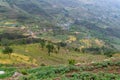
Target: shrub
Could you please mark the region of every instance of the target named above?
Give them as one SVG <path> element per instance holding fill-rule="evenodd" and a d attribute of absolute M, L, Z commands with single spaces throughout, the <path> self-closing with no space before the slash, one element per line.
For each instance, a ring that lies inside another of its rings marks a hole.
<path fill-rule="evenodd" d="M 18 72 L 22 73 L 24 75 L 28 75 L 28 74 L 27 70 L 23 69 Z"/>
<path fill-rule="evenodd" d="M 21 80 L 36 80 L 38 78 L 32 74 L 33 75 L 24 76 L 22 76 L 18 79 Z"/>
<path fill-rule="evenodd" d="M 75 60 L 74 59 L 70 59 L 68 60 L 70 65 L 75 65 Z"/>
<path fill-rule="evenodd" d="M 46 64 L 42 63 L 41 66 L 46 66 Z"/>

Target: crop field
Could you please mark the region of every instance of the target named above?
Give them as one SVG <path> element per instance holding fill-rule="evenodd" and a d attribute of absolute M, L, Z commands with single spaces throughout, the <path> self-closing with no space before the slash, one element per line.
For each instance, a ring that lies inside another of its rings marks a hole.
<path fill-rule="evenodd" d="M 21 72 L 22 76 L 18 76 L 19 78 L 19 80 L 119 80 L 120 78 L 120 69 L 119 65 L 120 67 L 120 62 L 118 61 L 103 61 L 105 62 L 98 63 L 94 63 L 82 65 L 75 65 L 77 66 L 72 65 L 64 66 L 66 65 L 56 66 L 43 66 L 35 68 L 30 69 L 26 68 L 28 69 L 23 68 L 25 69 L 19 68 L 14 68 L 8 67 L 10 68 L 5 68 L 5 65 L 4 67 L 1 65 L 0 71 L 1 69 L 6 71 L 6 74 L 2 75 L 0 75 L 0 78 L 6 78 L 6 77 L 8 78 L 3 80 L 11 79 L 9 80 L 14 80 L 14 78 L 9 76 L 12 76 L 15 71 Z"/>
<path fill-rule="evenodd" d="M 120 79 L 119 70 L 120 69 L 119 66 L 119 62 L 105 62 L 101 63 L 98 63 L 90 64 L 82 66 L 83 65 L 79 66 L 67 66 L 51 67 L 44 67 L 33 69 L 28 71 L 29 74 L 30 72 L 32 76 L 31 77 L 34 76 L 34 79 L 43 80 L 118 80 Z M 94 71 L 97 70 L 97 72 Z M 106 72 L 109 71 L 111 72 Z M 28 77 L 30 78 L 30 76 Z"/>

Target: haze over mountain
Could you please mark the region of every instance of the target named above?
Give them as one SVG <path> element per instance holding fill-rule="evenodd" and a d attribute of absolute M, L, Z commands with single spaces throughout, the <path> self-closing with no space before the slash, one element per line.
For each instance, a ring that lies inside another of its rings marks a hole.
<path fill-rule="evenodd" d="M 28 0 L 9 0 L 3 1 L 1 0 L 0 3 L 0 22 L 2 26 L 6 24 L 4 23 L 10 21 L 16 22 L 13 24 L 19 24 L 24 25 L 22 24 L 28 25 L 32 25 L 34 24 L 40 26 L 38 25 L 42 25 L 39 23 L 52 23 L 52 25 L 57 26 L 58 26 L 69 31 L 75 31 L 85 33 L 88 35 L 90 35 L 92 37 L 97 38 L 113 45 L 119 49 L 120 41 L 120 32 L 119 34 L 120 28 L 120 5 L 120 0 Z M 86 36 L 82 34 L 78 36 L 82 36 L 86 37 Z"/>

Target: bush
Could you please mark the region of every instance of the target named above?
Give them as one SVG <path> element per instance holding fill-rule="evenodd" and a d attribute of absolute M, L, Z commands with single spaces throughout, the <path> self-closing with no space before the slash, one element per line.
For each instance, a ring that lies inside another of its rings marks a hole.
<path fill-rule="evenodd" d="M 20 73 L 24 75 L 28 75 L 28 74 L 27 70 L 23 69 L 19 71 Z"/>
<path fill-rule="evenodd" d="M 33 75 L 24 76 L 22 76 L 18 79 L 21 80 L 36 80 L 38 78 L 32 74 Z"/>
<path fill-rule="evenodd" d="M 46 64 L 42 63 L 41 66 L 46 66 Z"/>
<path fill-rule="evenodd" d="M 75 60 L 74 59 L 70 59 L 68 60 L 70 65 L 75 65 Z"/>

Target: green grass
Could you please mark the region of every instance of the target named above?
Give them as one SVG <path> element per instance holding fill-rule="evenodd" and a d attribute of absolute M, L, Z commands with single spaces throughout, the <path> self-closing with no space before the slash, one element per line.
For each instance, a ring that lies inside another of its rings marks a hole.
<path fill-rule="evenodd" d="M 14 73 L 16 70 L 16 68 L 12 67 L 4 67 L 4 64 L 1 68 L 0 66 L 0 71 L 5 71 L 5 74 L 0 75 L 0 79 L 2 79 L 7 77 L 11 77 Z M 8 66 L 9 66 L 9 65 L 8 64 Z"/>
<path fill-rule="evenodd" d="M 109 71 L 109 67 L 113 67 L 114 69 L 114 66 L 118 66 L 119 67 L 120 62 L 104 62 L 102 63 L 98 63 L 92 64 L 88 66 L 87 65 L 85 66 L 71 66 L 73 65 L 65 66 L 59 66 L 55 67 L 51 66 L 40 67 L 38 68 L 30 69 L 26 72 L 30 75 L 24 76 L 20 79 L 23 80 L 25 80 L 22 78 L 26 78 L 25 77 L 30 80 L 34 80 L 32 79 L 37 80 L 37 79 L 40 80 L 51 80 L 55 79 L 55 80 L 59 78 L 61 80 L 118 80 L 120 79 L 120 75 L 118 74 L 114 74 L 113 72 L 109 73 L 107 73 L 104 69 L 104 68 L 108 68 Z M 91 72 L 97 69 L 99 70 L 100 69 L 104 70 L 101 73 L 101 71 L 95 72 L 97 73 Z"/>
<path fill-rule="evenodd" d="M 11 76 L 17 71 L 24 73 L 25 72 L 28 74 L 19 78 L 21 79 L 19 80 L 25 80 L 26 77 L 29 80 L 35 80 L 39 79 L 44 80 L 52 80 L 58 78 L 60 78 L 62 80 L 84 80 L 90 80 L 92 76 L 95 80 L 112 80 L 110 79 L 114 78 L 119 80 L 120 75 L 112 73 L 106 72 L 111 70 L 108 69 L 112 68 L 116 70 L 117 70 L 117 68 L 112 66 L 114 65 L 118 67 L 120 63 L 118 62 L 107 62 L 99 63 L 101 62 L 105 60 L 105 59 L 109 59 L 109 58 L 103 55 L 97 55 L 86 53 L 80 53 L 72 51 L 71 51 L 67 53 L 65 49 L 61 48 L 60 52 L 56 54 L 57 53 L 51 53 L 51 56 L 48 55 L 47 50 L 46 48 L 42 49 L 38 43 L 35 44 L 21 45 L 13 45 L 11 46 L 16 54 L 24 55 L 28 56 L 32 59 L 36 59 L 37 60 L 37 64 L 39 64 L 39 67 L 41 64 L 45 64 L 45 65 L 37 68 L 27 69 L 25 67 L 25 71 L 22 71 L 22 69 L 20 67 L 18 68 L 13 67 L 8 65 L 9 66 L 2 65 L 0 66 L 0 70 L 2 70 L 6 72 L 4 75 L 0 75 L 0 79 L 7 78 Z M 79 63 L 83 66 L 72 66 L 68 65 L 70 59 L 75 60 L 76 63 Z M 94 70 L 96 70 L 96 69 L 99 71 L 94 73 Z M 92 63 L 90 62 L 95 62 L 94 65 L 91 65 Z M 101 71 L 102 68 L 103 73 L 99 72 Z M 85 64 L 85 65 L 83 64 L 84 62 Z M 86 65 L 89 64 L 91 64 L 90 65 Z M 118 53 L 117 55 L 119 55 Z M 118 57 L 117 59 L 119 59 Z"/>
<path fill-rule="evenodd" d="M 104 60 L 105 58 L 106 60 L 106 57 L 102 55 L 98 55 L 88 54 L 79 53 L 72 51 L 71 51 L 67 53 L 65 49 L 61 48 L 60 52 L 56 54 L 57 53 L 51 53 L 51 56 L 48 55 L 47 50 L 46 48 L 42 50 L 39 44 L 30 44 L 28 45 L 18 45 L 12 46 L 14 50 L 15 53 L 26 55 L 26 56 L 30 56 L 32 58 L 36 59 L 38 64 L 42 64 L 43 63 L 47 65 L 55 65 L 64 64 L 68 64 L 68 60 L 71 59 L 75 59 L 76 63 L 89 63 L 93 61 L 99 62 Z"/>
<path fill-rule="evenodd" d="M 24 68 L 24 71 L 23 68 L 20 68 L 12 67 L 12 65 L 0 65 L 0 71 L 5 71 L 5 74 L 4 75 L 0 75 L 0 79 L 11 77 L 15 72 L 19 72 L 27 74 L 28 75 L 25 75 L 21 77 L 20 76 L 20 80 L 40 80 L 38 79 L 43 80 L 51 80 L 55 79 L 60 78 L 60 80 L 91 80 L 92 77 L 95 80 L 112 80 L 114 77 L 114 80 L 118 80 L 120 79 L 120 75 L 115 73 L 114 72 L 114 71 L 118 72 L 117 70 L 119 69 L 120 63 L 119 61 L 114 62 L 110 61 L 98 62 L 94 63 L 90 63 L 88 62 L 87 64 L 79 66 L 70 65 L 60 65 L 60 64 L 60 62 L 54 61 L 51 64 L 51 66 L 43 66 L 35 68 Z M 95 59 L 97 60 L 99 56 L 97 57 L 93 57 L 93 55 L 86 56 L 88 55 L 86 54 L 75 54 L 74 52 L 74 56 L 72 53 L 71 56 L 71 57 L 77 60 L 78 55 L 81 56 L 80 58 L 84 57 L 86 59 L 82 59 L 84 60 L 88 59 L 88 61 L 91 60 L 95 60 Z M 51 55 L 53 56 L 48 56 L 46 57 L 47 61 L 49 59 L 48 63 L 54 59 L 59 58 L 58 60 L 61 60 L 62 62 L 61 57 L 55 57 L 55 55 Z M 69 57 L 67 57 L 64 55 L 62 55 L 63 59 L 65 60 L 65 59 Z M 55 66 L 52 66 L 56 64 L 55 63 L 59 64 L 59 65 Z M 93 72 L 96 70 L 97 70 L 97 72 Z M 37 45 L 35 44 L 30 44 L 33 45 Z M 37 56 L 32 56 L 35 57 Z M 112 72 L 107 72 L 110 71 Z M 63 64 L 63 62 L 61 63 Z"/>

